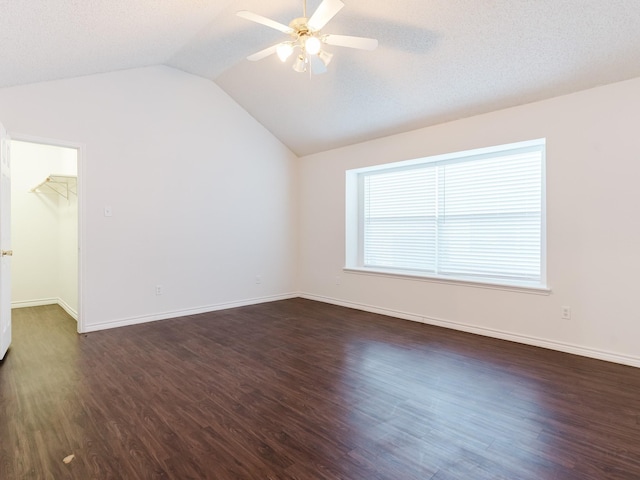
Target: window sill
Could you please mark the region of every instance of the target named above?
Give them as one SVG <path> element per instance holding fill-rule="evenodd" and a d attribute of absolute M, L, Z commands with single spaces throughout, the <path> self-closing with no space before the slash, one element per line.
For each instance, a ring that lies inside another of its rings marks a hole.
<path fill-rule="evenodd" d="M 487 289 L 508 291 L 520 293 L 540 295 L 550 295 L 552 292 L 549 287 L 512 284 L 506 284 L 495 282 L 449 278 L 430 275 L 412 274 L 397 271 L 387 270 L 377 270 L 369 268 L 359 267 L 344 267 L 343 270 L 346 273 L 362 275 L 378 276 L 436 283 Z"/>

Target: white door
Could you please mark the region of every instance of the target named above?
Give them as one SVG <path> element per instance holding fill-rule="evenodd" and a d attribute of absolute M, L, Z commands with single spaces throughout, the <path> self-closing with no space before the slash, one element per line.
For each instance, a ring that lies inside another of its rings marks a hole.
<path fill-rule="evenodd" d="M 10 215 L 11 210 L 10 205 L 11 196 L 10 187 L 10 165 L 9 138 L 3 126 L 0 124 L 0 252 L 0 355 L 0 359 L 4 358 L 11 341 L 11 291 L 10 284 L 11 252 Z"/>

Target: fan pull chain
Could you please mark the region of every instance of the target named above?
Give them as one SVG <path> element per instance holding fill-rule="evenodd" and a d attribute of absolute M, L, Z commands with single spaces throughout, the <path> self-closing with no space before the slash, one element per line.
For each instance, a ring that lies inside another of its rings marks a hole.
<path fill-rule="evenodd" d="M 307 15 L 306 0 L 303 0 L 303 17 L 306 18 L 307 18 Z"/>

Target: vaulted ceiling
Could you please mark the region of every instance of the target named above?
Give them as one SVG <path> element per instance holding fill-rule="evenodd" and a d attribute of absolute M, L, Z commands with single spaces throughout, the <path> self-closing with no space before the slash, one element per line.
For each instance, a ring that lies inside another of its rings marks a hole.
<path fill-rule="evenodd" d="M 30 83 L 158 64 L 170 66 L 214 81 L 295 153 L 304 155 L 459 118 L 640 76 L 640 2 L 636 0 L 344 0 L 345 6 L 322 32 L 378 38 L 380 47 L 373 52 L 337 47 L 326 48 L 335 56 L 325 75 L 298 74 L 274 55 L 257 62 L 249 62 L 244 57 L 287 38 L 285 34 L 235 16 L 237 10 L 249 10 L 284 24 L 302 14 L 302 0 L 36 0 L 0 0 L 0 87 Z M 321 0 L 308 0 L 308 12 L 313 12 Z"/>

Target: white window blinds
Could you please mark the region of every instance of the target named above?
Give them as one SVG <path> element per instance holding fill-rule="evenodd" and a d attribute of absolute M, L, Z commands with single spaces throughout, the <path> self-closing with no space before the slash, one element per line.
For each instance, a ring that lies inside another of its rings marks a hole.
<path fill-rule="evenodd" d="M 360 203 L 361 229 L 360 242 L 361 266 L 369 268 L 483 281 L 540 285 L 542 281 L 543 218 L 543 145 L 520 148 L 487 154 L 468 156 L 398 168 L 394 167 L 361 173 Z"/>

